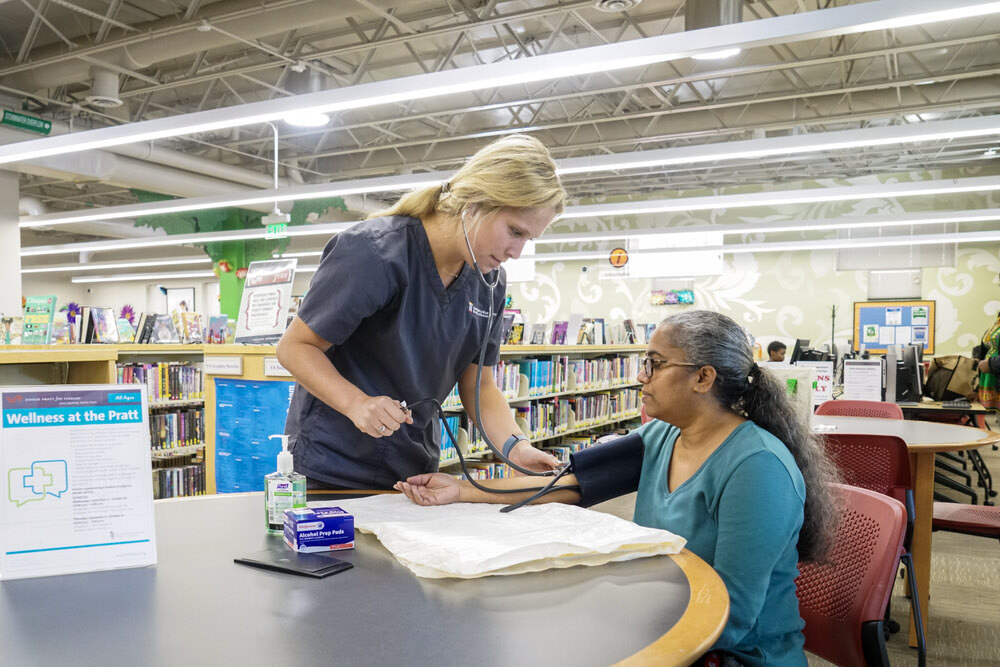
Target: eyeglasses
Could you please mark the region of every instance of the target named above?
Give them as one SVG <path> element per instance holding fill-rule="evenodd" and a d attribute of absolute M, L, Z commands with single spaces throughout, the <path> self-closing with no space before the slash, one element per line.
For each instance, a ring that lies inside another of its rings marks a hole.
<path fill-rule="evenodd" d="M 686 366 L 695 367 L 699 364 L 688 362 L 676 362 L 668 360 L 664 360 L 654 359 L 648 356 L 645 356 L 641 358 L 642 369 L 647 377 L 651 377 L 656 368 L 663 366 Z"/>

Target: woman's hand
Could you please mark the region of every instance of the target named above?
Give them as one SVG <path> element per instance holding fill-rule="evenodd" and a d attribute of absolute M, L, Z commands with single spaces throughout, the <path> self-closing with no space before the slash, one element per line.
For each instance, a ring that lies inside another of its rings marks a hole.
<path fill-rule="evenodd" d="M 978 371 L 982 373 L 989 373 L 989 359 L 984 359 L 979 361 L 978 366 Z"/>
<path fill-rule="evenodd" d="M 426 506 L 450 504 L 459 500 L 461 487 L 459 480 L 449 475 L 438 473 L 428 473 L 410 477 L 405 482 L 399 481 L 394 485 L 394 489 L 400 491 L 416 504 Z"/>
<path fill-rule="evenodd" d="M 543 472 L 555 469 L 560 465 L 560 461 L 552 455 L 535 448 L 527 440 L 522 440 L 517 442 L 510 452 L 508 458 L 514 463 L 524 468 L 537 472 Z M 521 474 L 514 470 L 514 475 Z"/>
<path fill-rule="evenodd" d="M 399 429 L 402 423 L 413 424 L 411 412 L 402 408 L 399 402 L 387 396 L 370 397 L 366 396 L 361 401 L 355 404 L 348 415 L 356 427 L 361 431 L 374 438 L 379 438 L 391 435 Z"/>

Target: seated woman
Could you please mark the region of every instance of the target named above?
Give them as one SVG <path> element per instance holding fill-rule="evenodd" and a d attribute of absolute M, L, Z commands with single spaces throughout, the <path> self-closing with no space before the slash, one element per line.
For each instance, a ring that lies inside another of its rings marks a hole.
<path fill-rule="evenodd" d="M 790 404 L 784 385 L 754 363 L 746 334 L 731 318 L 709 311 L 687 311 L 664 320 L 652 336 L 637 380 L 643 384 L 642 402 L 653 420 L 638 430 L 642 443 L 630 436 L 574 454 L 574 473 L 558 481 L 580 490 L 562 489 L 541 499 L 590 505 L 610 497 L 609 488 L 619 494 L 638 490 L 633 520 L 642 525 L 666 529 L 687 538 L 687 548 L 712 565 L 727 585 L 731 607 L 727 625 L 713 649 L 747 665 L 806 665 L 795 584 L 798 561 L 820 559 L 828 545 L 835 509 L 826 483 L 833 480 L 832 468 L 818 440 Z M 529 495 L 489 494 L 441 473 L 418 475 L 394 486 L 416 503 L 426 505 L 466 502 L 508 503 Z M 489 482 L 495 489 L 538 487 L 537 479 L 518 477 Z"/>

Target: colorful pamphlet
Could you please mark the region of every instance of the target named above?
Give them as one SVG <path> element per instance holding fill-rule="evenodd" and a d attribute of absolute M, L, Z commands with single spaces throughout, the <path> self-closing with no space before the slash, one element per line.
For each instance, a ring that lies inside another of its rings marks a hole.
<path fill-rule="evenodd" d="M 51 340 L 52 325 L 56 308 L 57 296 L 30 296 L 26 298 L 24 309 L 24 321 L 22 343 L 26 345 L 48 345 Z"/>
<path fill-rule="evenodd" d="M 249 344 L 275 344 L 285 331 L 297 258 L 251 262 L 248 268 L 236 325 L 235 342 Z"/>

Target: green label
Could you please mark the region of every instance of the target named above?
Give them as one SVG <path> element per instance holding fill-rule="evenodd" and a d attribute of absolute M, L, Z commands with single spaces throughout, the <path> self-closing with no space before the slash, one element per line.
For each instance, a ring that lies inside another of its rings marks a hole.
<path fill-rule="evenodd" d="M 45 135 L 49 134 L 52 126 L 51 122 L 40 118 L 4 109 L 2 118 L 0 118 L 0 124 L 14 127 L 20 129 Z"/>
<path fill-rule="evenodd" d="M 278 223 L 274 224 L 268 224 L 265 236 L 266 239 L 281 238 L 287 236 L 287 223 Z"/>

